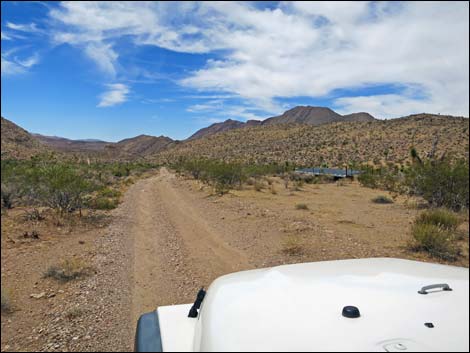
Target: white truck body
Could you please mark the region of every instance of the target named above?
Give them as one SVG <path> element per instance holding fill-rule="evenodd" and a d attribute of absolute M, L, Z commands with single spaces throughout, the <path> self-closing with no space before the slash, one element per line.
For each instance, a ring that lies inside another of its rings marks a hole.
<path fill-rule="evenodd" d="M 197 318 L 188 318 L 188 312 L 193 304 L 159 307 L 156 312 L 159 324 L 162 350 L 166 352 L 177 351 L 390 351 L 469 351 L 469 270 L 464 268 L 389 258 L 334 261 L 287 265 L 266 269 L 241 272 L 223 276 L 214 281 L 207 291 Z M 356 318 L 342 316 L 342 310 L 346 305 L 359 308 L 360 316 Z M 417 293 L 423 286 L 447 283 L 452 290 L 445 290 L 441 287 L 431 290 L 426 294 Z"/>

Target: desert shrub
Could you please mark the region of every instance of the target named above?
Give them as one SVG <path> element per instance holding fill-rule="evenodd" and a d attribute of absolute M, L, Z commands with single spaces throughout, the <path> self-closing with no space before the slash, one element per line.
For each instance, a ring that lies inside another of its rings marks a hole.
<path fill-rule="evenodd" d="M 381 204 L 389 204 L 393 203 L 393 200 L 387 196 L 381 195 L 372 199 L 373 204 L 374 203 Z"/>
<path fill-rule="evenodd" d="M 86 175 L 81 175 L 73 166 L 57 164 L 55 165 L 49 165 L 41 168 L 37 187 L 40 198 L 44 203 L 57 211 L 61 214 L 72 211 L 74 209 L 82 209 L 85 194 L 89 193 L 94 189 L 94 185 L 86 178 Z"/>
<path fill-rule="evenodd" d="M 99 196 L 104 197 L 119 197 L 121 196 L 121 192 L 118 190 L 112 189 L 107 187 L 105 188 L 104 188 L 98 192 Z"/>
<path fill-rule="evenodd" d="M 264 189 L 264 185 L 262 181 L 257 179 L 255 182 L 254 187 L 255 190 L 259 192 Z"/>
<path fill-rule="evenodd" d="M 44 278 L 52 278 L 60 282 L 66 282 L 77 279 L 85 277 L 91 274 L 93 269 L 84 262 L 84 260 L 76 259 L 66 259 L 57 265 L 50 266 L 44 273 Z"/>
<path fill-rule="evenodd" d="M 377 188 L 379 185 L 379 180 L 378 173 L 372 168 L 365 168 L 358 176 L 358 180 L 361 185 L 365 187 L 373 188 Z"/>
<path fill-rule="evenodd" d="M 410 194 L 422 197 L 434 207 L 445 207 L 457 211 L 469 207 L 469 166 L 468 161 L 461 160 L 454 162 L 447 160 L 431 160 L 413 164 L 411 168 L 407 171 L 407 183 Z"/>
<path fill-rule="evenodd" d="M 404 175 L 397 167 L 393 166 L 386 166 L 379 168 L 373 168 L 368 166 L 363 168 L 358 176 L 358 180 L 361 185 L 365 187 L 374 188 L 378 188 L 395 192 L 403 192 L 404 179 Z"/>
<path fill-rule="evenodd" d="M 285 254 L 292 256 L 296 255 L 300 255 L 303 251 L 304 245 L 302 240 L 299 236 L 295 235 L 289 235 L 283 240 L 282 245 L 282 252 Z"/>
<path fill-rule="evenodd" d="M 82 308 L 78 307 L 74 307 L 70 309 L 65 313 L 65 317 L 70 320 L 72 320 L 79 317 L 83 315 L 84 311 Z"/>
<path fill-rule="evenodd" d="M 298 210 L 308 210 L 308 206 L 304 203 L 298 203 L 300 204 L 296 204 L 295 208 Z"/>
<path fill-rule="evenodd" d="M 116 199 L 104 197 L 98 197 L 91 202 L 91 206 L 93 209 L 102 210 L 108 210 L 115 209 L 118 205 L 118 200 Z"/>
<path fill-rule="evenodd" d="M 12 310 L 12 306 L 10 296 L 7 292 L 2 286 L 1 288 L 1 312 L 3 313 L 7 313 L 11 311 Z"/>
<path fill-rule="evenodd" d="M 174 163 L 171 167 L 179 173 L 188 172 L 195 180 L 200 180 L 205 183 L 214 186 L 214 188 L 222 193 L 234 188 L 239 187 L 245 182 L 249 184 L 255 185 L 260 177 L 267 175 L 276 175 L 285 173 L 286 170 L 291 170 L 291 167 L 287 165 L 271 164 L 264 165 L 250 164 L 245 164 L 234 162 L 228 162 L 216 160 L 202 159 L 189 159 L 187 160 L 180 160 Z"/>
<path fill-rule="evenodd" d="M 411 244 L 411 249 L 418 251 L 427 251 L 431 256 L 450 261 L 454 261 L 458 258 L 460 251 L 456 243 L 456 239 L 451 232 L 434 224 L 422 223 L 415 223 L 412 228 L 413 241 Z"/>
<path fill-rule="evenodd" d="M 459 216 L 455 214 L 455 213 L 445 209 L 431 209 L 424 212 L 420 214 L 416 220 L 416 224 L 429 224 L 434 225 L 447 230 L 456 230 L 457 228 L 462 222 Z"/>

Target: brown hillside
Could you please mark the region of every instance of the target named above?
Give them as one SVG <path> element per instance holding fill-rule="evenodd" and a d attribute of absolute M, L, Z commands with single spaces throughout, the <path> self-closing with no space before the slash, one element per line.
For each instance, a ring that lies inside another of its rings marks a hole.
<path fill-rule="evenodd" d="M 431 151 L 438 135 L 436 154 L 440 155 L 444 153 L 453 158 L 468 157 L 469 145 L 469 120 L 465 118 L 424 114 L 420 114 L 397 119 L 360 122 L 339 122 L 317 126 L 300 125 L 296 124 L 286 125 L 274 125 L 232 130 L 205 138 L 182 143 L 155 156 L 159 161 L 171 161 L 179 157 L 203 157 L 230 160 L 250 161 L 258 163 L 283 162 L 287 161 L 302 165 L 319 165 L 340 166 L 346 163 L 372 163 L 376 165 L 389 162 L 404 164 L 409 160 L 410 147 L 414 146 L 422 155 Z"/>
<path fill-rule="evenodd" d="M 14 158 L 22 159 L 31 157 L 31 156 L 50 151 L 46 146 L 42 144 L 28 132 L 12 122 L 1 116 L 1 159 Z"/>

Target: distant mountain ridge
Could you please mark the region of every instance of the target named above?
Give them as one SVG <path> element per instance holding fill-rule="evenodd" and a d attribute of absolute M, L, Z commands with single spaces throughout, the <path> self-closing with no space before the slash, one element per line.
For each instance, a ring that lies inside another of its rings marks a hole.
<path fill-rule="evenodd" d="M 186 140 L 192 140 L 205 137 L 226 131 L 239 128 L 265 125 L 288 124 L 303 124 L 316 126 L 329 123 L 340 122 L 364 122 L 377 120 L 373 116 L 365 112 L 354 113 L 346 115 L 340 115 L 331 109 L 326 107 L 304 106 L 298 106 L 284 112 L 282 115 L 268 118 L 262 121 L 250 120 L 245 123 L 229 119 L 223 122 L 213 124 L 208 127 L 199 130 Z"/>
<path fill-rule="evenodd" d="M 61 137 L 53 136 L 49 136 L 38 134 L 33 133 L 32 136 L 39 140 L 43 144 L 54 149 L 65 152 L 72 152 L 95 151 L 99 151 L 104 150 L 105 146 L 110 142 L 94 139 L 86 139 L 74 140 Z"/>

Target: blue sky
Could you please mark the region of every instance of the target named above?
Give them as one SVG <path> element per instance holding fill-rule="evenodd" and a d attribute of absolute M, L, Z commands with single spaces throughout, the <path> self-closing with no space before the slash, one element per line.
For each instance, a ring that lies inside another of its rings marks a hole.
<path fill-rule="evenodd" d="M 380 2 L 251 2 L 237 3 L 143 2 L 1 2 L 1 29 L 2 35 L 1 114 L 29 131 L 72 138 L 96 138 L 115 141 L 140 134 L 163 135 L 182 140 L 200 128 L 229 118 L 239 120 L 262 119 L 278 114 L 297 105 L 317 105 L 330 107 L 341 113 L 367 111 L 379 118 L 391 118 L 423 112 L 469 116 L 469 11 L 467 2 Z"/>

